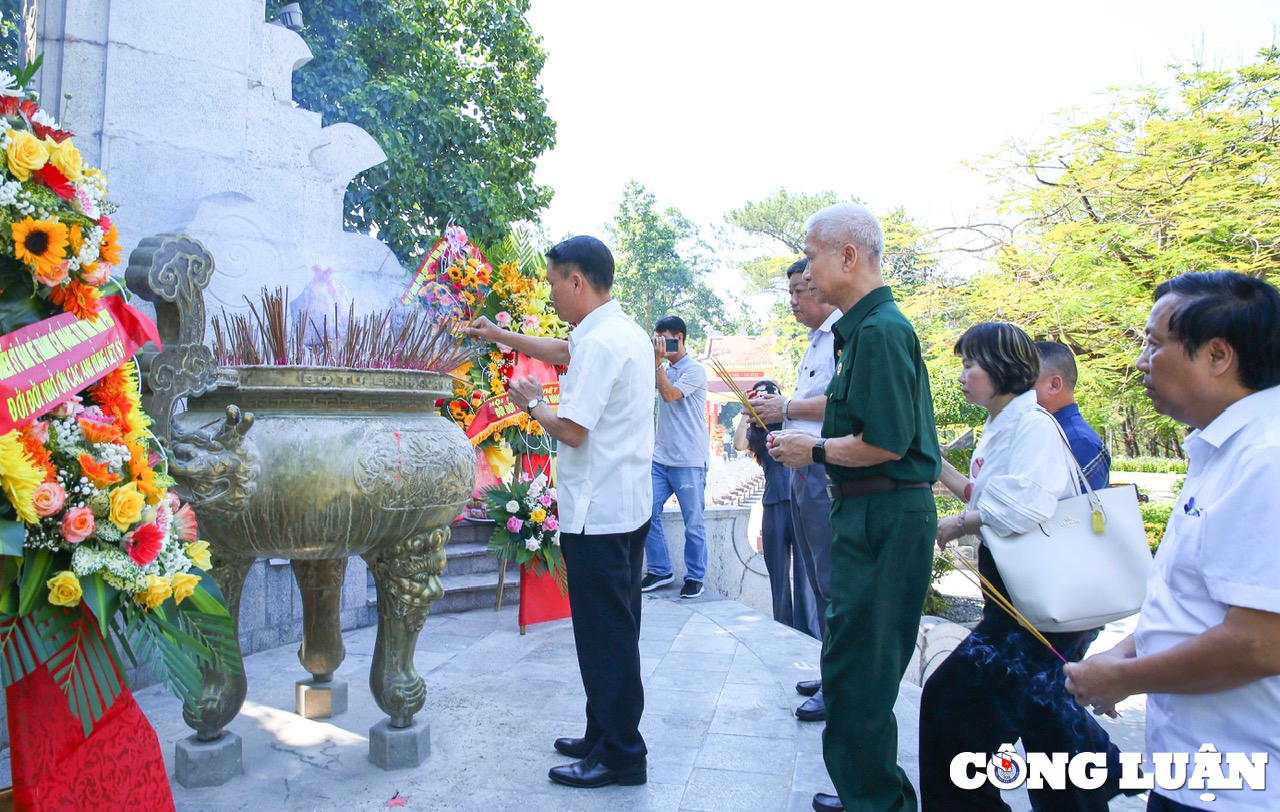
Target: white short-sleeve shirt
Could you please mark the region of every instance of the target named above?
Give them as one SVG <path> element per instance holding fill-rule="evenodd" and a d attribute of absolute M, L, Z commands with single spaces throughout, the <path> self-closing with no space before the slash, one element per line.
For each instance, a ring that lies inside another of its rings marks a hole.
<path fill-rule="evenodd" d="M 561 532 L 595 534 L 633 532 L 652 516 L 653 397 L 655 374 L 653 346 L 649 335 L 612 300 L 589 313 L 569 335 L 570 364 L 560 379 L 559 417 L 572 421 L 588 430 L 587 438 L 577 449 L 561 443 L 558 451 L 557 476 Z"/>
<path fill-rule="evenodd" d="M 824 395 L 835 373 L 835 344 L 832 332 L 833 326 L 843 315 L 841 310 L 835 309 L 820 326 L 809 330 L 808 335 L 809 343 L 797 372 L 797 380 L 792 399 L 800 400 Z M 821 436 L 822 420 L 789 419 L 784 421 L 784 429 L 800 431 L 815 436 Z"/>
<path fill-rule="evenodd" d="M 1222 623 L 1231 605 L 1280 614 L 1280 389 L 1273 386 L 1235 402 L 1204 429 L 1192 432 L 1183 443 L 1190 462 L 1188 474 L 1155 559 L 1134 639 L 1139 657 L 1165 651 Z M 1159 752 L 1188 753 L 1194 766 L 1196 752 L 1206 743 L 1213 744 L 1218 752 L 1269 753 L 1265 791 L 1216 789 L 1211 809 L 1229 812 L 1254 812 L 1280 809 L 1280 677 L 1270 677 L 1228 691 L 1199 695 L 1150 694 L 1147 701 L 1146 739 L 1148 754 Z M 1159 793 L 1183 804 L 1204 808 L 1200 789 L 1163 790 Z"/>

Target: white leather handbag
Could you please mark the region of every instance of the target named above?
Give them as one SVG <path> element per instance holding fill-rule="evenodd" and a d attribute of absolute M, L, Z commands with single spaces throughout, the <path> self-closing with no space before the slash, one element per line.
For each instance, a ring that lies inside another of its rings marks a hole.
<path fill-rule="evenodd" d="M 1072 454 L 1068 454 L 1075 467 L 1077 487 L 1082 483 L 1086 492 L 1060 500 L 1054 516 L 1027 532 L 1003 537 L 984 525 L 979 531 L 996 563 L 1013 604 L 1037 630 L 1051 632 L 1085 631 L 1137 613 L 1143 603 L 1152 556 L 1145 534 L 1135 485 L 1093 490 Z M 1064 443 L 1071 446 L 1054 419 Z"/>

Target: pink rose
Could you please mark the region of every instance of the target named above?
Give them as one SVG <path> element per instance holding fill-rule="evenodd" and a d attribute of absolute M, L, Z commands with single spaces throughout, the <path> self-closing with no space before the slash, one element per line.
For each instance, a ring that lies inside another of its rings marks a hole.
<path fill-rule="evenodd" d="M 517 533 L 521 531 L 523 524 L 522 520 L 514 516 L 508 518 L 506 525 L 507 530 L 513 533 Z"/>
<path fill-rule="evenodd" d="M 495 315 L 495 321 L 498 326 L 507 327 L 512 323 L 513 317 L 508 311 L 501 311 Z"/>
<path fill-rule="evenodd" d="M 36 513 L 42 517 L 52 516 L 62 509 L 67 494 L 64 489 L 58 482 L 45 482 L 38 485 L 33 494 L 32 499 Z"/>
<path fill-rule="evenodd" d="M 41 445 L 47 445 L 49 438 L 49 423 L 37 420 L 25 429 L 25 433 L 33 440 Z"/>
<path fill-rule="evenodd" d="M 68 543 L 76 544 L 81 542 L 93 534 L 96 527 L 93 512 L 87 507 L 82 507 L 71 508 L 64 516 L 61 525 L 62 534 Z"/>
<path fill-rule="evenodd" d="M 91 270 L 81 274 L 81 281 L 85 284 L 94 287 L 100 287 L 108 281 L 110 277 L 110 271 L 104 264 L 99 263 Z"/>
<path fill-rule="evenodd" d="M 553 513 L 552 515 L 548 515 L 544 522 L 544 531 L 553 533 L 559 529 L 558 521 L 556 516 Z"/>
<path fill-rule="evenodd" d="M 83 411 L 82 400 L 78 395 L 73 395 L 71 398 L 53 408 L 49 413 L 53 417 L 59 418 L 74 417 Z"/>
<path fill-rule="evenodd" d="M 67 280 L 69 273 L 69 265 L 65 260 L 57 265 L 50 267 L 45 271 L 34 274 L 36 281 L 48 287 L 57 287 Z"/>

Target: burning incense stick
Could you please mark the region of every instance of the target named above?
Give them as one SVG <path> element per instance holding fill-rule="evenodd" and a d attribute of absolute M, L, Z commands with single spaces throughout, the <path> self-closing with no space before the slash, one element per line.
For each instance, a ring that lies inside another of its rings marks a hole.
<path fill-rule="evenodd" d="M 1068 662 L 1053 646 L 1025 617 L 1003 594 L 965 558 L 947 549 L 944 554 L 953 566 L 957 561 L 977 579 L 970 577 L 969 580 L 979 586 L 983 594 L 988 597 L 1026 629 L 1064 663 Z"/>
<path fill-rule="evenodd" d="M 745 393 L 737 384 L 722 363 L 714 357 L 709 357 L 708 361 L 716 375 L 727 385 L 751 416 L 760 426 L 763 430 L 768 431 L 768 427 L 756 411 Z"/>

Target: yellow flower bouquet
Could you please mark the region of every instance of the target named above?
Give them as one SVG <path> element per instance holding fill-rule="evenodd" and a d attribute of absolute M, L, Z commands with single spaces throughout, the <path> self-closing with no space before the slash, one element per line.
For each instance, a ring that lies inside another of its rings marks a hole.
<path fill-rule="evenodd" d="M 241 667 L 233 625 L 208 569 L 212 564 L 192 510 L 173 493 L 163 450 L 148 430 L 150 420 L 141 407 L 137 367 L 119 347 L 66 366 L 61 378 L 22 391 L 34 368 L 56 365 L 85 341 L 106 331 L 123 305 L 102 296 L 125 293 L 109 272 L 121 258 L 103 174 L 85 165 L 69 134 L 31 98 L 13 89 L 30 78 L 0 71 L 0 390 L 10 394 L 0 415 L 0 682 L 7 687 L 45 664 L 87 734 L 121 693 L 122 651 L 132 664 L 145 662 L 192 708 L 201 694 L 200 666 L 217 664 L 235 671 Z M 91 384 L 76 392 L 80 380 Z"/>

